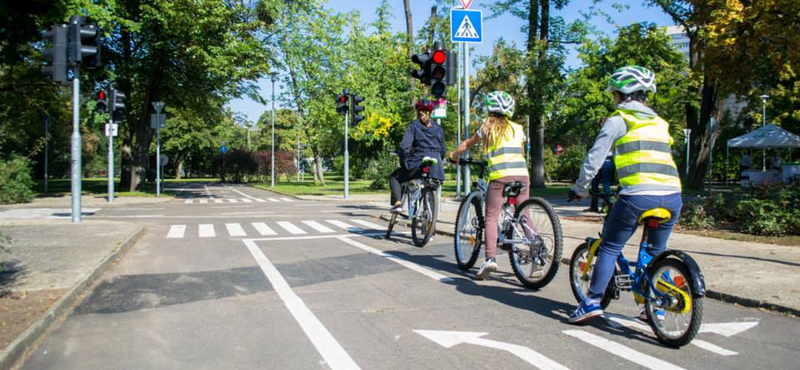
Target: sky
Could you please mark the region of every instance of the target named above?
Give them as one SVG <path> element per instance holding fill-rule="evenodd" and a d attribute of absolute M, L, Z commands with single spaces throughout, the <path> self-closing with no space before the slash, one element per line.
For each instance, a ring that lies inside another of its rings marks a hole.
<path fill-rule="evenodd" d="M 651 8 L 643 5 L 643 0 L 603 0 L 595 7 L 609 15 L 614 24 L 609 23 L 604 16 L 594 16 L 591 23 L 599 30 L 613 37 L 618 26 L 626 26 L 633 23 L 650 22 L 663 26 L 673 25 L 671 18 L 656 8 Z M 522 30 L 525 21 L 510 14 L 505 14 L 493 19 L 486 19 L 490 14 L 489 6 L 497 0 L 473 0 L 468 9 L 483 11 L 483 44 L 470 44 L 473 48 L 469 55 L 473 61 L 476 56 L 490 55 L 493 42 L 501 38 L 514 42 L 521 48 L 525 43 L 525 35 Z M 375 20 L 375 11 L 380 3 L 380 0 L 328 0 L 326 7 L 339 12 L 359 11 L 363 23 L 368 24 Z M 262 113 L 268 110 L 269 106 L 260 104 L 248 98 L 232 100 L 229 105 L 234 112 L 239 112 L 251 122 L 256 122 Z M 436 2 L 432 0 L 410 0 L 413 26 L 416 32 L 421 29 L 430 13 L 431 6 Z M 581 12 L 588 12 L 594 1 L 590 0 L 572 0 L 564 9 L 552 12 L 570 22 L 581 17 Z M 391 28 L 395 32 L 405 32 L 405 20 L 403 0 L 390 0 L 393 15 Z M 262 96 L 269 102 L 271 91 L 270 80 L 266 78 L 258 81 Z M 581 62 L 573 48 L 567 59 L 567 67 L 576 68 L 580 66 Z M 277 81 L 274 94 L 279 95 L 283 90 Z M 616 10 L 614 4 L 623 5 L 621 10 Z M 280 107 L 280 103 L 276 101 L 276 107 Z"/>

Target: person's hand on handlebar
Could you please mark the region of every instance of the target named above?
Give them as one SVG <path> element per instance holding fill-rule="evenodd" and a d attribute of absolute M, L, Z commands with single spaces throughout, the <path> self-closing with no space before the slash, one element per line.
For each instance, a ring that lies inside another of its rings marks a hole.
<path fill-rule="evenodd" d="M 576 201 L 578 201 L 588 197 L 589 195 L 588 191 L 583 189 L 579 189 L 577 186 L 573 185 L 573 186 L 569 192 L 568 191 L 567 197 L 568 201 L 578 200 Z"/>
<path fill-rule="evenodd" d="M 458 156 L 454 156 L 455 152 L 450 152 L 448 158 L 448 162 L 455 164 L 459 164 L 459 160 Z"/>

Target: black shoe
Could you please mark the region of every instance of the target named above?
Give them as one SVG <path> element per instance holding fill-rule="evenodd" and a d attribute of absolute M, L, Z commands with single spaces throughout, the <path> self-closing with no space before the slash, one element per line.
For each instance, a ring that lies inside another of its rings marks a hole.
<path fill-rule="evenodd" d="M 583 212 L 590 212 L 599 213 L 600 211 L 598 209 L 594 208 L 586 208 L 588 209 L 584 209 Z"/>

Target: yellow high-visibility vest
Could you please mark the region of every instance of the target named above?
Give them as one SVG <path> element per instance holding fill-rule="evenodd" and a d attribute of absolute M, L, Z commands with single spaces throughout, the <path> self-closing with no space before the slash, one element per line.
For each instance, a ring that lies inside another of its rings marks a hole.
<path fill-rule="evenodd" d="M 614 143 L 614 161 L 620 184 L 624 189 L 633 187 L 644 190 L 681 190 L 681 184 L 678 171 L 671 154 L 671 147 L 673 140 L 669 133 L 669 123 L 657 116 L 641 115 L 637 111 L 619 109 L 611 115 L 618 115 L 626 122 L 628 132 Z"/>
<path fill-rule="evenodd" d="M 528 176 L 527 166 L 522 148 L 525 140 L 525 135 L 522 126 L 509 121 L 509 125 L 498 141 L 488 148 L 487 153 L 490 174 L 489 175 L 489 181 L 509 176 Z"/>

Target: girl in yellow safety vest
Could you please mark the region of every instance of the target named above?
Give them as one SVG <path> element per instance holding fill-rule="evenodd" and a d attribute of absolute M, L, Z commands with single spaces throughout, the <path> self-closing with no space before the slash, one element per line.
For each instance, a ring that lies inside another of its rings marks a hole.
<path fill-rule="evenodd" d="M 485 259 L 478 272 L 476 278 L 480 280 L 487 278 L 497 268 L 496 258 L 498 233 L 497 226 L 502 204 L 504 186 L 509 183 L 522 182 L 525 186 L 516 199 L 518 205 L 528 198 L 529 178 L 524 149 L 526 138 L 523 127 L 509 120 L 513 116 L 515 102 L 509 94 L 503 91 L 495 91 L 487 95 L 486 100 L 488 115 L 486 119 L 475 135 L 461 143 L 457 149 L 450 153 L 450 159 L 457 163 L 459 156 L 481 140 L 488 159 L 489 173 L 488 193 L 486 197 L 485 238 Z"/>

